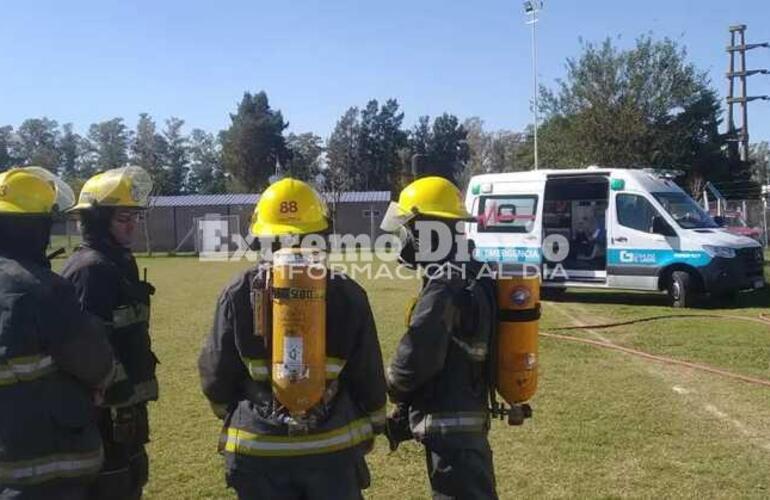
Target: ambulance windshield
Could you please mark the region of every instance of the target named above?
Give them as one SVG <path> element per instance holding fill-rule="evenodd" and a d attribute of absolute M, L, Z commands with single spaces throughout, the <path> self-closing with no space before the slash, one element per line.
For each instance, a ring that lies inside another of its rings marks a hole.
<path fill-rule="evenodd" d="M 659 192 L 652 194 L 663 207 L 683 229 L 717 228 L 718 226 L 714 221 L 694 200 L 684 193 L 678 192 Z"/>

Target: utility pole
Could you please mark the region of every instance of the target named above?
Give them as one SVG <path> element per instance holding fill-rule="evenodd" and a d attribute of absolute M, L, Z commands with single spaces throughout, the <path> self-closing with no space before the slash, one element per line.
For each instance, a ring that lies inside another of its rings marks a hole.
<path fill-rule="evenodd" d="M 768 200 L 770 197 L 770 184 L 762 186 L 762 197 L 763 219 L 763 230 L 764 244 L 765 248 L 770 248 L 770 236 L 768 233 L 768 224 L 767 220 L 768 206 Z"/>
<path fill-rule="evenodd" d="M 271 185 L 272 184 L 276 182 L 281 179 L 282 165 L 281 167 L 280 160 L 276 158 L 274 170 L 274 174 L 270 176 L 269 175 L 268 181 Z"/>
<path fill-rule="evenodd" d="M 538 13 L 543 7 L 543 0 L 526 0 L 524 3 L 524 9 L 529 18 L 526 24 L 531 25 L 532 66 L 533 82 L 533 97 L 534 133 L 533 137 L 534 141 L 534 170 L 538 170 L 538 89 L 537 66 L 536 31 L 536 24 L 538 21 Z"/>
<path fill-rule="evenodd" d="M 759 69 L 747 70 L 746 63 L 746 52 L 758 48 L 770 48 L 770 42 L 746 44 L 745 38 L 746 24 L 730 26 L 731 42 L 727 49 L 729 56 L 729 63 L 727 75 L 728 81 L 728 93 L 727 97 L 728 113 L 727 135 L 730 142 L 738 143 L 738 153 L 741 161 L 748 161 L 749 147 L 748 109 L 748 103 L 757 100 L 770 100 L 769 95 L 753 96 L 747 96 L 747 78 L 757 74 L 769 75 L 770 71 L 766 69 Z M 737 103 L 741 107 L 741 127 L 736 129 L 734 117 L 734 107 Z M 735 78 L 740 81 L 740 93 L 735 97 Z M 740 57 L 740 66 L 738 70 L 735 69 L 735 60 L 736 52 Z"/>

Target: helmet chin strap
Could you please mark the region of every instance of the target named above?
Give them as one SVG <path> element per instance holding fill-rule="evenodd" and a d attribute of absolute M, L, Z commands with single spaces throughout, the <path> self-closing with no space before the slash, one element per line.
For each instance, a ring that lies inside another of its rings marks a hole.
<path fill-rule="evenodd" d="M 401 245 L 401 250 L 399 256 L 399 262 L 404 265 L 410 268 L 415 268 L 417 265 L 416 255 L 419 251 L 419 243 L 410 229 L 406 226 L 401 226 L 399 229 L 398 235 Z"/>
<path fill-rule="evenodd" d="M 458 244 L 456 240 L 457 236 L 457 232 L 451 231 L 452 240 L 450 243 L 450 248 L 447 254 L 436 260 L 419 260 L 421 248 L 429 254 L 440 247 L 438 239 L 439 235 L 435 232 L 430 232 L 431 237 L 430 240 L 420 241 L 416 234 L 416 230 L 412 224 L 407 224 L 399 228 L 398 235 L 401 245 L 401 250 L 399 256 L 399 262 L 404 265 L 411 268 L 415 268 L 421 265 L 425 265 L 442 264 L 453 261 L 458 257 Z M 472 249 L 469 244 L 469 250 L 472 256 Z"/>

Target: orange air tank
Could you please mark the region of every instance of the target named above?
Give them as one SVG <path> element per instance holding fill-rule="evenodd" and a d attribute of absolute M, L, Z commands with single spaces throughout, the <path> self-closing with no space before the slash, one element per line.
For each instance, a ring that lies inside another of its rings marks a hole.
<path fill-rule="evenodd" d="M 512 277 L 500 276 L 497 281 L 498 327 L 497 338 L 497 391 L 506 402 L 512 405 L 519 404 L 529 400 L 536 393 L 538 373 L 538 341 L 540 306 L 539 300 L 540 286 L 538 277 Z"/>
<path fill-rule="evenodd" d="M 274 254 L 273 266 L 272 315 L 272 368 L 271 373 L 273 392 L 276 398 L 292 415 L 301 416 L 320 401 L 325 390 L 326 372 L 326 272 L 324 254 L 316 250 L 304 249 L 281 249 Z"/>

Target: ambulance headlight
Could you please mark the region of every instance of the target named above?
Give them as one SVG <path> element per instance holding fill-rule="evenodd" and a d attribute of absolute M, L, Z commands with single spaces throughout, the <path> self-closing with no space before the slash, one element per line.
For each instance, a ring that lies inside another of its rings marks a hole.
<path fill-rule="evenodd" d="M 736 255 L 735 249 L 728 247 L 716 246 L 708 245 L 704 245 L 703 248 L 711 257 L 734 258 Z"/>

